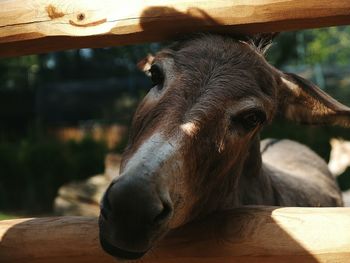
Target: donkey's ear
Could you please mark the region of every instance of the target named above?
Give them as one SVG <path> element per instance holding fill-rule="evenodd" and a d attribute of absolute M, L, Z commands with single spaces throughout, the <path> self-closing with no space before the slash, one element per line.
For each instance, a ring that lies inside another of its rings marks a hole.
<path fill-rule="evenodd" d="M 154 56 L 152 54 L 148 54 L 148 55 L 137 63 L 137 68 L 142 71 L 147 75 L 149 74 L 149 71 L 154 60 Z"/>
<path fill-rule="evenodd" d="M 346 127 L 350 127 L 350 108 L 342 104 L 331 97 L 314 84 L 307 80 L 297 75 L 290 73 L 282 73 L 281 76 L 280 104 L 279 109 L 287 118 L 301 123 L 312 124 L 323 124 L 338 125 Z"/>

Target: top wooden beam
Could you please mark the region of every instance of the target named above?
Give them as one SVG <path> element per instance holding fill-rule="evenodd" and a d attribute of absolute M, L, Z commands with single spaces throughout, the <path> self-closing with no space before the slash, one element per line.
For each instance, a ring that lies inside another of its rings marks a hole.
<path fill-rule="evenodd" d="M 338 0 L 234 0 L 199 0 L 195 1 L 183 0 L 133 0 L 129 2 L 118 0 L 101 0 L 97 1 L 83 0 L 2 0 L 0 4 L 0 57 L 15 56 L 76 48 L 93 47 L 103 47 L 164 40 L 178 37 L 186 33 L 201 31 L 223 32 L 248 34 L 260 32 L 272 32 L 350 24 L 350 1 Z"/>

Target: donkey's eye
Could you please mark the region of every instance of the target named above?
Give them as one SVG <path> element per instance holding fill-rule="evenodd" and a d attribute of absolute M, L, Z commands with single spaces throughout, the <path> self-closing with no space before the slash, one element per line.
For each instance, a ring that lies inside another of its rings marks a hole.
<path fill-rule="evenodd" d="M 153 64 L 150 69 L 149 71 L 151 75 L 151 79 L 153 86 L 157 86 L 159 90 L 160 88 L 161 90 L 162 86 L 164 80 L 164 76 L 162 71 L 158 65 L 154 64 Z"/>
<path fill-rule="evenodd" d="M 264 112 L 260 110 L 255 110 L 257 111 L 248 111 L 250 112 L 239 114 L 241 115 L 231 117 L 231 121 L 232 125 L 237 124 L 241 125 L 244 129 L 249 130 L 253 129 L 254 128 L 259 125 L 263 124 L 266 120 L 266 116 Z"/>
<path fill-rule="evenodd" d="M 247 129 L 251 129 L 259 125 L 264 123 L 266 120 L 266 114 L 261 111 L 253 111 L 255 112 L 251 112 L 244 114 L 241 117 L 242 125 Z"/>

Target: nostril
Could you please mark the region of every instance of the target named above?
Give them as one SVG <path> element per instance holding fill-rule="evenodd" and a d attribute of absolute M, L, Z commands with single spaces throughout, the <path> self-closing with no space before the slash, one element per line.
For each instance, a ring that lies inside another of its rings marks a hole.
<path fill-rule="evenodd" d="M 172 209 L 170 205 L 166 203 L 163 203 L 163 208 L 159 214 L 154 218 L 154 223 L 161 223 L 166 219 L 168 218 L 172 211 Z"/>

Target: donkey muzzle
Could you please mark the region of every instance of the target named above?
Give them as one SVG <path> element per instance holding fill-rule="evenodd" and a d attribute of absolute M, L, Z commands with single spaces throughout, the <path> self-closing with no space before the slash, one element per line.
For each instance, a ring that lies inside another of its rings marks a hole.
<path fill-rule="evenodd" d="M 135 259 L 140 257 L 148 251 L 152 247 L 153 243 L 167 231 L 167 224 L 172 214 L 173 208 L 168 192 L 160 188 L 148 178 L 132 175 L 124 174 L 109 186 L 101 202 L 101 211 L 99 220 L 101 245 L 106 252 L 116 257 L 126 259 Z"/>

